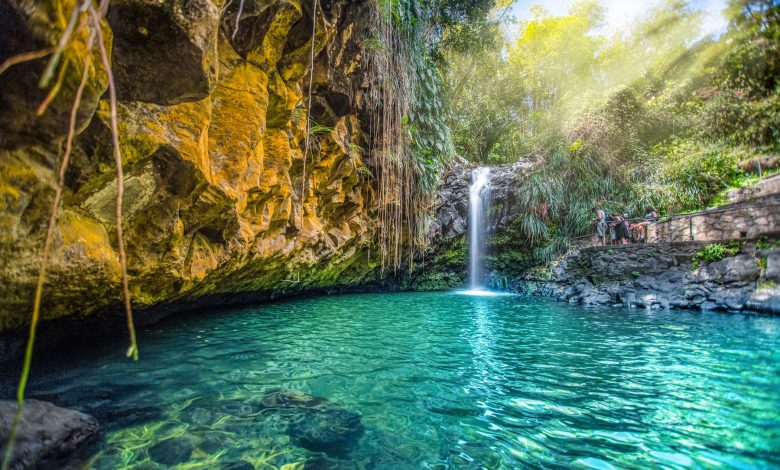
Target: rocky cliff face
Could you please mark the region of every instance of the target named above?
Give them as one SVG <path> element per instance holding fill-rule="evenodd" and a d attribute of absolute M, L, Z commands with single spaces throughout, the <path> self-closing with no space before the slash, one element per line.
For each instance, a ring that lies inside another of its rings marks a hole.
<path fill-rule="evenodd" d="M 111 0 L 103 25 L 117 86 L 120 145 L 124 161 L 124 223 L 132 297 L 136 307 L 216 296 L 223 302 L 248 291 L 261 296 L 364 281 L 376 264 L 369 251 L 374 236 L 375 182 L 361 155 L 370 121 L 365 98 L 367 84 L 363 40 L 369 36 L 376 17 L 368 2 L 324 1 L 314 14 L 312 2 L 295 0 L 245 0 L 238 18 L 238 2 L 203 0 Z M 36 110 L 48 91 L 35 87 L 46 65 L 46 58 L 13 66 L 0 76 L 0 254 L 0 330 L 18 327 L 28 321 L 38 261 L 71 106 L 83 69 L 87 28 L 80 27 L 67 48 L 56 77 L 62 87 L 48 110 L 38 117 Z M 78 129 L 44 293 L 44 319 L 116 310 L 120 294 L 114 208 L 117 186 L 110 134 L 106 74 L 93 65 L 78 115 Z M 16 54 L 56 44 L 75 5 L 75 0 L 0 0 L 0 63 Z M 304 180 L 305 120 L 313 22 L 316 26 L 311 117 L 317 125 L 311 133 Z M 101 63 L 95 47 L 91 64 Z"/>
<path fill-rule="evenodd" d="M 469 190 L 472 180 L 472 171 L 478 166 L 462 162 L 453 165 L 445 175 L 434 200 L 433 211 L 434 217 L 428 233 L 429 244 L 418 264 L 403 280 L 404 286 L 422 290 L 437 290 L 464 286 L 466 277 L 468 249 Z M 489 235 L 486 267 L 488 272 L 497 276 L 497 272 L 507 273 L 506 258 L 528 246 L 508 246 L 517 243 L 526 244 L 518 237 L 507 236 L 521 212 L 521 206 L 518 201 L 521 181 L 541 161 L 539 156 L 530 155 L 515 163 L 491 166 L 489 180 L 490 199 L 486 215 Z"/>
<path fill-rule="evenodd" d="M 456 238 L 466 233 L 468 220 L 469 188 L 472 182 L 472 171 L 478 167 L 474 164 L 456 163 L 450 169 L 445 176 L 437 192 L 435 204 L 435 220 L 430 224 L 429 239 L 434 242 Z M 501 233 L 521 214 L 521 206 L 518 201 L 521 182 L 540 160 L 539 156 L 530 155 L 515 163 L 491 166 L 489 174 L 489 186 L 490 198 L 486 222 L 491 233 Z"/>

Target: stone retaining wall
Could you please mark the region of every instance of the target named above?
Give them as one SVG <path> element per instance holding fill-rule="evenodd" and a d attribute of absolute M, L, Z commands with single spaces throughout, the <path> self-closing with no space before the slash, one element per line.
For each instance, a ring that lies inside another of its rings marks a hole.
<path fill-rule="evenodd" d="M 755 238 L 778 233 L 780 225 L 780 193 L 776 193 L 720 207 L 706 212 L 693 214 L 689 216 L 680 216 L 669 221 L 659 223 L 650 229 L 650 242 L 688 241 L 693 240 L 702 241 Z"/>
<path fill-rule="evenodd" d="M 751 200 L 759 197 L 777 193 L 780 193 L 780 173 L 761 180 L 759 183 L 749 186 L 733 190 L 727 193 L 727 197 L 730 202 L 733 203 Z"/>

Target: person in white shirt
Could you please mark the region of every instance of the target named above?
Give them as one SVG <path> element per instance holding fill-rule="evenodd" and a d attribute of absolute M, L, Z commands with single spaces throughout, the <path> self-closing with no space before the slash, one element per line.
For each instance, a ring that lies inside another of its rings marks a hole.
<path fill-rule="evenodd" d="M 594 245 L 597 246 L 599 245 L 604 246 L 605 244 L 605 236 L 607 225 L 606 219 L 606 215 L 605 211 L 599 208 L 594 207 L 593 210 L 596 214 L 596 220 L 595 218 L 596 226 L 596 237 Z"/>

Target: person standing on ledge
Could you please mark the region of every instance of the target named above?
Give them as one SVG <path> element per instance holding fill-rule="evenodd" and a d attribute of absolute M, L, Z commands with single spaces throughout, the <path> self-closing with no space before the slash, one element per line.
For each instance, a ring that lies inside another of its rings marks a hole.
<path fill-rule="evenodd" d="M 615 241 L 618 244 L 629 244 L 630 235 L 626 223 L 626 216 L 616 212 L 613 216 L 615 223 L 614 227 Z"/>
<path fill-rule="evenodd" d="M 606 215 L 605 211 L 594 206 L 593 210 L 596 214 L 596 230 L 595 241 L 594 246 L 605 246 L 605 236 L 607 224 L 606 221 Z"/>

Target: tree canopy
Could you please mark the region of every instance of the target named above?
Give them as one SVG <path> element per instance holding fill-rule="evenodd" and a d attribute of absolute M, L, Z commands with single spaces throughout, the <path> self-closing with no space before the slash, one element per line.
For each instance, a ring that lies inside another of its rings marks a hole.
<path fill-rule="evenodd" d="M 667 213 L 695 210 L 717 203 L 723 190 L 750 180 L 739 163 L 780 150 L 780 25 L 780 6 L 773 0 L 731 0 L 727 13 L 730 19 L 727 31 L 717 35 L 702 33 L 703 13 L 684 0 L 668 0 L 649 10 L 626 30 L 610 33 L 604 28 L 605 8 L 596 0 L 584 0 L 574 4 L 566 15 L 554 16 L 538 5 L 532 9 L 532 19 L 516 22 L 501 16 L 500 8 L 492 11 L 491 41 L 482 41 L 476 52 L 464 47 L 445 50 L 445 88 L 449 114 L 448 119 L 457 153 L 465 159 L 484 164 L 512 162 L 534 153 L 544 156 L 543 166 L 527 182 L 526 215 L 520 231 L 540 247 L 565 246 L 567 238 L 590 231 L 589 210 L 596 204 L 619 212 L 636 212 L 650 204 Z"/>

